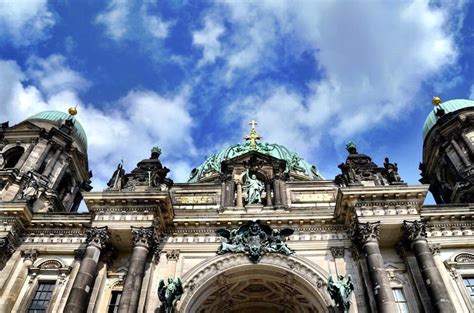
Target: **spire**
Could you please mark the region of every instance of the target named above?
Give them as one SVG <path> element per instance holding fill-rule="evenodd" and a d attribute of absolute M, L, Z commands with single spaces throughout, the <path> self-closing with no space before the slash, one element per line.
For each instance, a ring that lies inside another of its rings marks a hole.
<path fill-rule="evenodd" d="M 256 130 L 256 125 L 258 124 L 255 120 L 251 120 L 253 121 L 249 122 L 249 125 L 251 125 L 251 129 L 249 135 L 248 134 L 245 138 L 250 144 L 250 150 L 256 150 L 257 146 L 257 140 L 259 140 L 263 138 L 258 134 Z"/>

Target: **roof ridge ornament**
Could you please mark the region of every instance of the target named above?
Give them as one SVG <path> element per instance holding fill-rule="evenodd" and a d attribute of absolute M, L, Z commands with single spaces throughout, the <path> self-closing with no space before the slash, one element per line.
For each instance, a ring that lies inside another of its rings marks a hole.
<path fill-rule="evenodd" d="M 251 127 L 250 134 L 244 137 L 247 141 L 249 141 L 250 146 L 250 150 L 256 150 L 257 148 L 257 140 L 263 139 L 261 138 L 263 137 L 259 135 L 256 130 L 256 126 L 258 123 L 254 120 L 253 120 L 249 122 L 249 124 Z"/>

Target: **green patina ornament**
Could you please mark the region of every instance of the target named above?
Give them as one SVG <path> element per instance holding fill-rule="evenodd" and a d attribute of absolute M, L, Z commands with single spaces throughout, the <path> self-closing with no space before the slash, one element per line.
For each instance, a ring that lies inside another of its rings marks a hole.
<path fill-rule="evenodd" d="M 174 278 L 171 277 L 167 279 L 168 284 L 165 286 L 165 282 L 162 278 L 159 283 L 158 293 L 159 299 L 162 303 L 159 310 L 160 313 L 176 313 L 176 305 L 184 291 L 180 277 Z"/>
<path fill-rule="evenodd" d="M 328 278 L 327 286 L 327 290 L 330 296 L 335 302 L 336 306 L 340 312 L 344 312 L 345 313 L 349 312 L 349 308 L 351 303 L 350 299 L 352 293 L 354 289 L 354 284 L 353 286 L 351 275 L 347 275 L 345 278 L 343 275 L 338 275 L 335 280 L 332 274 Z"/>
<path fill-rule="evenodd" d="M 221 162 L 232 159 L 245 154 L 249 152 L 254 151 L 282 160 L 286 161 L 285 173 L 288 173 L 292 171 L 298 172 L 302 177 L 305 177 L 309 180 L 322 180 L 323 178 L 319 173 L 316 167 L 312 165 L 296 154 L 290 151 L 284 145 L 256 142 L 254 147 L 250 141 L 242 144 L 237 144 L 229 146 L 208 157 L 200 166 L 192 170 L 188 183 L 195 183 L 214 173 L 221 174 Z"/>
<path fill-rule="evenodd" d="M 152 148 L 151 151 L 152 154 L 156 154 L 161 155 L 162 149 L 157 146 L 156 146 Z"/>
<path fill-rule="evenodd" d="M 349 141 L 346 145 L 346 147 L 345 145 L 347 151 L 351 153 L 353 153 L 350 151 L 356 151 L 357 147 L 357 144 L 353 141 Z"/>

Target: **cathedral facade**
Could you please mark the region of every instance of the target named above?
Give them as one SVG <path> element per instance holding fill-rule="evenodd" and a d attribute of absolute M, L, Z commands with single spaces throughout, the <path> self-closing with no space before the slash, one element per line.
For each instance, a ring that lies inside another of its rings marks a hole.
<path fill-rule="evenodd" d="M 474 100 L 453 100 L 442 103 L 435 97 L 433 110 L 427 118 L 423 130 L 424 141 L 420 184 L 408 185 L 398 173 L 398 165 L 387 158 L 378 164 L 351 142 L 347 146 L 347 161 L 337 165 L 342 173 L 331 179 L 322 178 L 316 167 L 282 145 L 262 142 L 253 121 L 246 142 L 225 147 L 193 170 L 187 183 L 174 183 L 168 176 L 169 170 L 160 161 L 161 150 L 157 147 L 131 171 L 119 163 L 104 191 L 91 191 L 86 136 L 73 108 L 67 113 L 53 111 L 41 112 L 16 125 L 0 124 L 0 312 L 155 312 L 159 313 L 344 312 L 474 312 Z M 433 195 L 437 205 L 423 205 L 429 190 Z M 77 212 L 81 201 L 85 202 L 88 212 Z"/>

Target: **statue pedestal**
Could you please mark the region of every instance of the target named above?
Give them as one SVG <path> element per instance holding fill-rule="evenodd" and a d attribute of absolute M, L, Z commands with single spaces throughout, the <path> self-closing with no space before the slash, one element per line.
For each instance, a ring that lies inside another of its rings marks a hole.
<path fill-rule="evenodd" d="M 246 212 L 249 213 L 260 213 L 263 209 L 263 205 L 261 204 L 247 204 L 249 205 L 245 205 Z"/>

